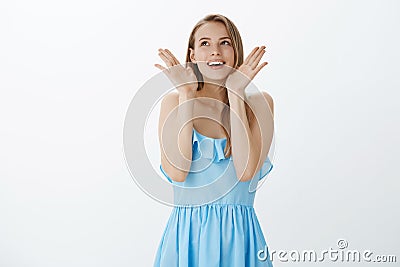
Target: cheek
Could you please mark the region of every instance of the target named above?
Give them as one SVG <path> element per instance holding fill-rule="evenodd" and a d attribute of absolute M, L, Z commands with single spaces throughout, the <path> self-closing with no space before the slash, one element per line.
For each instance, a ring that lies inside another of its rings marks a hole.
<path fill-rule="evenodd" d="M 206 59 L 206 55 L 207 55 L 204 50 L 199 50 L 195 52 L 195 59 L 198 61 L 205 61 Z"/>
<path fill-rule="evenodd" d="M 226 47 L 224 50 L 224 54 L 226 58 L 227 59 L 229 59 L 232 63 L 234 60 L 234 51 L 232 47 Z"/>

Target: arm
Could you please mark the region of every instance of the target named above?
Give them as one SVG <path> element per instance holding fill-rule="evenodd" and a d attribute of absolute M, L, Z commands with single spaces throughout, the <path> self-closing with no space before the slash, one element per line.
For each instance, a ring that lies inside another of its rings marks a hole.
<path fill-rule="evenodd" d="M 259 171 L 267 157 L 272 141 L 274 125 L 273 118 L 273 100 L 271 96 L 265 92 L 261 94 L 249 98 L 247 102 L 252 109 L 255 116 L 254 120 L 250 124 L 246 115 L 245 103 L 242 97 L 230 92 L 228 94 L 230 100 L 231 112 L 231 131 L 232 153 L 233 161 L 238 178 L 242 181 L 247 181 L 253 178 L 255 174 Z"/>
<path fill-rule="evenodd" d="M 255 138 L 253 132 L 250 128 L 249 122 L 247 118 L 244 99 L 244 95 L 238 95 L 228 90 L 228 95 L 230 104 L 231 132 L 232 153 L 233 161 L 237 176 L 242 181 L 250 180 L 254 176 L 260 154 L 260 147 Z"/>
<path fill-rule="evenodd" d="M 192 159 L 193 107 L 195 94 L 197 87 L 197 80 L 193 70 L 189 67 L 183 67 L 169 49 L 159 49 L 159 55 L 165 63 L 167 67 L 155 63 L 155 66 L 164 72 L 177 89 L 178 93 L 173 92 L 166 95 L 162 101 L 161 106 L 158 131 L 161 154 L 161 166 L 165 173 L 173 180 L 177 182 L 183 182 L 190 170 Z"/>
<path fill-rule="evenodd" d="M 268 153 L 272 141 L 273 129 L 273 118 L 271 115 L 272 108 L 267 108 L 267 102 L 264 94 L 257 94 L 253 102 L 246 98 L 245 89 L 250 82 L 261 69 L 268 64 L 267 62 L 259 63 L 265 51 L 265 46 L 260 47 L 256 47 L 245 60 L 241 66 L 229 76 L 226 82 L 231 111 L 231 131 L 232 153 L 235 168 L 238 178 L 242 181 L 246 181 L 252 179 L 257 171 L 260 169 Z M 249 122 L 246 115 L 245 100 L 252 110 L 256 118 L 251 122 Z"/>
<path fill-rule="evenodd" d="M 168 176 L 173 180 L 177 182 L 182 182 L 185 180 L 190 169 L 192 156 L 192 144 L 193 124 L 192 120 L 193 114 L 193 101 L 185 102 L 194 98 L 194 93 L 190 92 L 184 92 L 183 90 L 178 93 L 173 92 L 165 96 L 162 101 L 161 106 L 158 131 L 161 155 L 161 166 Z"/>

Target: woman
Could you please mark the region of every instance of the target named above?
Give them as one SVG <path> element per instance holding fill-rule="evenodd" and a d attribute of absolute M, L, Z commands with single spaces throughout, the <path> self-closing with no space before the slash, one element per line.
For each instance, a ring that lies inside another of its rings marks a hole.
<path fill-rule="evenodd" d="M 245 94 L 246 86 L 268 62 L 259 63 L 265 52 L 265 46 L 255 48 L 244 61 L 242 41 L 236 26 L 227 17 L 220 15 L 208 15 L 196 24 L 190 35 L 185 67 L 181 65 L 174 55 L 168 49 L 159 49 L 159 55 L 166 65 L 154 64 L 163 71 L 176 87 L 177 91 L 167 94 L 162 100 L 159 123 L 159 134 L 161 150 L 161 170 L 169 181 L 174 185 L 174 207 L 162 237 L 155 259 L 154 266 L 194 266 L 198 267 L 227 266 L 272 266 L 269 256 L 267 245 L 253 207 L 255 191 L 250 188 L 269 173 L 273 166 L 267 155 L 272 141 L 273 131 L 273 99 L 265 92 L 249 96 Z"/>

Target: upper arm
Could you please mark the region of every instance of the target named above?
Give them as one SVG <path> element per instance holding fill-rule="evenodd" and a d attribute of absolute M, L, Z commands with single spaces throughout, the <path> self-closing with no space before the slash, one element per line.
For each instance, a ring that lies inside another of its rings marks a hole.
<path fill-rule="evenodd" d="M 257 129 L 260 125 L 258 124 L 262 122 L 260 121 L 266 122 L 268 122 L 261 125 L 264 125 L 264 130 L 267 130 L 268 124 L 269 120 L 265 120 L 266 115 L 270 115 L 270 117 L 274 118 L 274 103 L 273 98 L 266 92 L 264 90 L 261 94 L 257 94 L 249 97 L 250 103 L 255 114 L 257 118 L 257 121 L 256 119 L 252 121 L 249 125 L 252 132 L 255 131 L 255 133 L 260 134 L 259 130 Z M 265 109 L 269 109 L 269 113 L 267 110 Z"/>
<path fill-rule="evenodd" d="M 272 117 L 274 117 L 274 103 L 273 99 L 267 92 L 263 91 L 262 94 L 267 101 L 268 104 L 271 111 Z"/>
<path fill-rule="evenodd" d="M 160 110 L 158 130 L 158 135 L 160 147 L 161 159 L 161 169 L 170 181 L 170 179 L 180 182 L 184 180 L 185 174 L 178 169 L 174 167 L 174 165 L 170 163 L 166 156 L 165 152 L 163 148 L 164 146 L 162 140 L 162 133 L 164 124 L 170 115 L 171 117 L 171 113 L 179 104 L 179 94 L 176 92 L 171 92 L 164 96 L 161 102 L 161 106 Z"/>
<path fill-rule="evenodd" d="M 256 152 L 260 155 L 256 157 L 259 159 L 256 169 L 257 173 L 263 165 L 267 158 L 272 141 L 274 124 L 273 120 L 274 114 L 274 103 L 272 97 L 268 93 L 263 91 L 262 94 L 258 94 L 253 97 L 252 98 L 251 104 L 254 109 L 253 109 L 256 116 L 249 126 L 252 134 L 255 140 L 257 140 L 259 151 Z"/>
<path fill-rule="evenodd" d="M 159 119 L 158 132 L 159 138 L 161 141 L 161 134 L 162 128 L 171 111 L 179 104 L 179 95 L 178 93 L 173 91 L 164 96 L 161 102 L 161 106 L 160 110 Z"/>

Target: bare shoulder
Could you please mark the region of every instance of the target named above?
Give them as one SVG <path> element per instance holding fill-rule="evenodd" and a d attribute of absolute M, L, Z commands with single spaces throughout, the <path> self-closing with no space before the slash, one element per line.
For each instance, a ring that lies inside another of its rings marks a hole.
<path fill-rule="evenodd" d="M 172 91 L 164 96 L 161 102 L 161 106 L 162 110 L 164 108 L 170 109 L 176 106 L 179 101 L 179 93 L 174 91 Z"/>
<path fill-rule="evenodd" d="M 271 111 L 272 115 L 274 115 L 274 103 L 273 99 L 271 95 L 264 91 L 262 91 L 260 95 L 259 93 L 250 95 L 249 94 L 248 98 L 251 103 L 255 105 L 256 108 L 262 108 L 263 104 L 265 101 L 266 100 Z"/>

